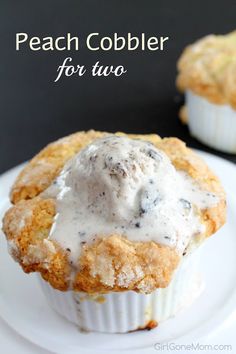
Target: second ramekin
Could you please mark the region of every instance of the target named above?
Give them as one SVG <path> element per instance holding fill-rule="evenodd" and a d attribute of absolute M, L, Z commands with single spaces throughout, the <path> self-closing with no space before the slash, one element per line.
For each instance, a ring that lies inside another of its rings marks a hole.
<path fill-rule="evenodd" d="M 203 143 L 218 150 L 229 153 L 236 153 L 236 111 L 228 105 L 213 104 L 203 97 L 197 95 L 190 91 L 186 91 L 186 102 L 188 118 L 188 123 L 191 135 Z"/>

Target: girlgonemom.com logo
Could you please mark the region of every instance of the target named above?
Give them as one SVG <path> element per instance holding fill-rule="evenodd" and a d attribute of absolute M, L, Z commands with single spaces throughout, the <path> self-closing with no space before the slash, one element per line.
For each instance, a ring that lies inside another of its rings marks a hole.
<path fill-rule="evenodd" d="M 169 351 L 178 352 L 178 350 L 181 354 L 183 351 L 190 351 L 188 352 L 197 351 L 203 352 L 207 351 L 218 352 L 216 351 L 223 352 L 229 352 L 233 350 L 232 345 L 228 344 L 202 344 L 198 342 L 197 343 L 185 344 L 178 344 L 173 342 L 169 342 L 167 343 L 155 343 L 154 345 L 154 349 L 161 352 L 162 351 Z"/>

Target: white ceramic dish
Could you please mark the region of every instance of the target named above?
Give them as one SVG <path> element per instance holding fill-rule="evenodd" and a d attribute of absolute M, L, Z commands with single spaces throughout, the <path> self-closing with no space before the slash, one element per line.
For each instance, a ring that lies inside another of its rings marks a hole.
<path fill-rule="evenodd" d="M 190 91 L 186 91 L 186 104 L 188 112 L 188 124 L 191 135 L 203 143 L 220 151 L 236 154 L 236 111 L 228 105 L 223 105 L 213 104 L 203 97 L 197 95 Z"/>
<path fill-rule="evenodd" d="M 192 306 L 179 313 L 176 317 L 168 320 L 152 331 L 141 331 L 125 334 L 112 334 L 82 333 L 77 330 L 76 326 L 66 321 L 49 307 L 41 290 L 35 275 L 26 275 L 7 253 L 4 237 L 0 236 L 0 315 L 13 329 L 28 340 L 52 352 L 61 354 L 86 353 L 97 354 L 112 353 L 132 353 L 136 352 L 144 354 L 154 353 L 158 343 L 164 344 L 170 342 L 180 345 L 205 341 L 217 342 L 220 335 L 227 328 L 236 328 L 236 240 L 235 236 L 236 222 L 235 214 L 236 210 L 236 166 L 224 160 L 208 154 L 201 153 L 207 162 L 217 173 L 221 179 L 228 195 L 228 221 L 224 228 L 206 242 L 203 251 L 203 262 L 201 266 L 204 270 L 206 287 L 204 291 Z M 0 178 L 0 199 L 1 215 L 9 205 L 7 196 L 9 188 L 20 169 L 19 167 L 7 173 Z M 227 343 L 222 339 L 223 344 L 232 344 L 236 341 L 232 335 L 232 343 Z M 169 352 L 163 349 L 162 353 Z"/>
<path fill-rule="evenodd" d="M 163 289 L 158 289 L 150 294 L 141 294 L 131 291 L 104 294 L 99 296 L 89 296 L 84 293 L 71 291 L 63 292 L 54 289 L 38 275 L 39 281 L 43 291 L 50 306 L 60 315 L 64 317 L 84 331 L 92 331 L 106 333 L 125 333 L 143 328 L 148 324 L 155 322 L 159 324 L 176 314 L 182 309 L 191 305 L 200 294 L 204 287 L 202 277 L 199 273 L 199 266 L 203 247 L 199 247 L 196 251 L 184 257 L 175 273 L 169 286 Z"/>

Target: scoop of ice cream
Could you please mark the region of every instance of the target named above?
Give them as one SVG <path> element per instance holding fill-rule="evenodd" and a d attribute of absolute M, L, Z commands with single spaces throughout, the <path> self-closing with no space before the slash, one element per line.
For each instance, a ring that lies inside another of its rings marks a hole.
<path fill-rule="evenodd" d="M 77 195 L 83 205 L 87 207 L 88 214 L 97 214 L 107 222 L 128 223 L 131 225 L 136 222 L 140 215 L 155 207 L 170 191 L 176 181 L 175 170 L 166 155 L 157 149 L 150 143 L 138 140 L 133 140 L 116 136 L 111 136 L 97 141 L 83 150 L 73 161 L 68 168 L 65 184 L 72 188 Z"/>
<path fill-rule="evenodd" d="M 196 211 L 196 204 L 201 207 L 202 200 L 209 202 L 209 195 L 206 201 L 206 195 L 196 187 L 190 178 L 176 171 L 168 157 L 149 142 L 111 135 L 95 141 L 86 147 L 66 164 L 63 170 L 53 186 L 46 192 L 57 199 L 57 213 L 50 237 L 57 240 L 60 245 L 71 252 L 72 261 L 76 262 L 79 257 L 81 243 L 93 241 L 97 236 L 108 236 L 114 234 L 124 235 L 132 241 L 153 241 L 173 247 L 182 253 L 192 236 L 202 231 L 202 225 Z"/>

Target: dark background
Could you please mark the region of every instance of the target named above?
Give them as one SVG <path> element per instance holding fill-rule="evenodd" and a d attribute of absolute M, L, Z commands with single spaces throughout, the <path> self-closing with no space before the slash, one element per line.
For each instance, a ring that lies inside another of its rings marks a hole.
<path fill-rule="evenodd" d="M 175 90 L 176 61 L 185 45 L 208 33 L 226 33 L 236 28 L 236 1 L 192 1 L 188 0 L 170 1 L 165 0 L 145 1 L 126 1 L 120 0 L 96 1 L 64 0 L 49 1 L 0 0 L 0 38 L 1 42 L 0 69 L 0 173 L 29 158 L 50 141 L 78 130 L 91 128 L 110 131 L 120 130 L 138 133 L 156 132 L 163 136 L 177 136 L 183 139 L 191 146 L 215 153 L 218 153 L 205 147 L 189 136 L 187 127 L 182 126 L 178 119 L 177 114 L 182 98 Z M 26 32 L 30 36 L 60 36 L 70 32 L 83 40 L 90 32 L 100 32 L 101 37 L 117 32 L 121 35 L 131 32 L 134 36 L 144 32 L 148 35 L 170 36 L 165 51 L 161 52 L 136 51 L 106 52 L 92 52 L 83 47 L 79 52 L 34 52 L 26 49 L 16 52 L 15 47 L 15 32 Z M 64 78 L 54 84 L 57 68 L 67 56 L 72 56 L 75 64 L 85 64 L 89 66 L 99 60 L 103 65 L 124 65 L 129 72 L 123 76 L 103 78 L 82 77 Z M 224 154 L 220 155 L 236 162 L 236 156 Z"/>

